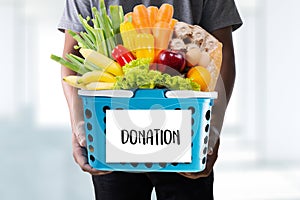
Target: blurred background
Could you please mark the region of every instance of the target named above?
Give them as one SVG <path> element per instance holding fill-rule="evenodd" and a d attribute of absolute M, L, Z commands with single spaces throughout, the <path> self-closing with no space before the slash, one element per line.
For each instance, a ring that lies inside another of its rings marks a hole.
<path fill-rule="evenodd" d="M 299 149 L 300 133 L 298 126 L 300 109 L 300 95 L 296 86 L 300 84 L 299 74 L 300 68 L 298 61 L 300 40 L 300 15 L 300 0 L 287 0 L 283 2 L 278 0 L 235 0 L 244 22 L 243 27 L 234 32 L 237 72 L 237 78 L 234 92 L 228 110 L 222 135 L 219 157 L 215 169 L 215 200 L 300 200 L 300 153 Z M 67 107 L 60 84 L 60 66 L 49 59 L 51 53 L 61 55 L 65 36 L 57 30 L 56 26 L 63 11 L 64 1 L 58 0 L 47 1 L 29 0 L 0 0 L 0 24 L 2 25 L 0 41 L 1 70 L 0 87 L 0 159 L 0 200 L 38 200 L 93 199 L 93 190 L 89 175 L 81 171 L 73 161 L 71 147 L 71 133 Z"/>

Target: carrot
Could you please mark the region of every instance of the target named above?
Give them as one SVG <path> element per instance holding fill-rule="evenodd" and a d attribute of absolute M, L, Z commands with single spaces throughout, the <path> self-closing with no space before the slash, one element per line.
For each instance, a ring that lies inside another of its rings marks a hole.
<path fill-rule="evenodd" d="M 154 6 L 149 6 L 148 8 L 147 6 L 148 16 L 150 27 L 153 27 L 156 22 L 156 19 L 158 11 L 158 7 Z"/>
<path fill-rule="evenodd" d="M 163 4 L 162 4 L 158 11 L 156 20 L 157 22 L 162 21 L 169 23 L 170 23 L 171 19 L 172 19 L 174 10 L 172 5 L 170 4 L 165 3 Z"/>
<path fill-rule="evenodd" d="M 172 36 L 172 31 L 171 27 L 169 23 L 162 21 L 158 21 L 160 22 L 156 22 L 152 30 L 153 31 L 153 35 L 155 40 L 155 46 L 156 54 L 160 53 L 158 52 L 160 51 L 168 48 L 168 45 L 170 40 Z"/>
<path fill-rule="evenodd" d="M 174 27 L 178 21 L 177 19 L 172 18 L 170 24 L 171 29 L 174 29 Z"/>
<path fill-rule="evenodd" d="M 139 29 L 139 32 L 142 33 L 151 33 L 150 24 L 149 22 L 147 9 L 144 5 L 140 4 L 140 5 L 135 6 L 133 10 L 132 19 L 133 19 L 133 23 L 135 26 L 135 28 Z"/>
<path fill-rule="evenodd" d="M 132 20 L 132 12 L 127 12 L 129 13 L 125 14 L 124 19 L 125 22 Z"/>

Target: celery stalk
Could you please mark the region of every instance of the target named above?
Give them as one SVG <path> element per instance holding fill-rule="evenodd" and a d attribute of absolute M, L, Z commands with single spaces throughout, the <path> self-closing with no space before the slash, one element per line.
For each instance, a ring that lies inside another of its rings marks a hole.
<path fill-rule="evenodd" d="M 88 70 L 82 65 L 77 65 L 58 56 L 52 54 L 50 58 L 55 61 L 68 68 L 71 70 L 80 74 L 83 74 L 89 71 L 90 70 Z"/>
<path fill-rule="evenodd" d="M 80 68 L 84 68 L 84 67 L 89 71 L 93 69 L 87 68 L 84 64 L 85 60 L 84 59 L 73 54 L 66 54 L 65 56 L 67 59 L 69 61 L 73 64 L 79 67 Z"/>
<path fill-rule="evenodd" d="M 66 54 L 68 55 L 73 58 L 73 59 L 78 61 L 79 63 L 83 64 L 84 62 L 84 58 L 77 56 L 73 54 Z"/>
<path fill-rule="evenodd" d="M 100 10 L 99 10 L 101 14 L 107 14 L 106 10 L 105 1 L 104 0 L 100 0 L 99 4 L 100 2 Z"/>
<path fill-rule="evenodd" d="M 111 19 L 112 23 L 112 27 L 115 35 L 120 33 L 120 28 L 119 28 L 121 23 L 122 23 L 120 15 L 120 7 L 117 5 L 112 5 L 109 7 L 110 11 Z"/>
<path fill-rule="evenodd" d="M 94 28 L 88 24 L 89 19 L 90 20 L 89 16 L 87 19 L 84 19 L 79 13 L 79 18 L 81 23 L 85 29 L 89 38 L 92 42 L 93 43 L 95 43 L 95 37 Z"/>
<path fill-rule="evenodd" d="M 103 0 L 101 0 L 100 3 L 100 10 L 99 12 L 95 6 L 94 8 L 93 6 L 92 11 L 95 17 L 95 20 L 100 26 L 103 30 L 105 40 L 107 48 L 107 53 L 108 57 L 112 58 L 111 55 L 111 53 L 113 49 L 116 45 L 113 36 L 114 38 L 114 34 L 111 27 L 111 22 L 106 12 L 106 8 Z"/>
<path fill-rule="evenodd" d="M 124 14 L 123 7 L 121 6 L 119 6 L 119 14 L 121 23 L 124 22 Z"/>
<path fill-rule="evenodd" d="M 104 14 L 101 8 L 100 12 L 101 11 L 100 13 L 96 8 L 97 7 L 93 7 L 92 10 L 93 13 L 100 26 L 104 31 L 105 37 L 108 38 L 113 36 L 113 35 L 110 24 L 109 19 L 106 13 L 106 10 Z"/>
<path fill-rule="evenodd" d="M 100 25 L 97 19 L 95 18 L 92 19 L 92 21 L 95 29 L 96 28 L 100 28 Z"/>
<path fill-rule="evenodd" d="M 85 42 L 85 43 L 88 47 L 90 49 L 96 50 L 96 48 L 92 41 L 91 40 L 86 32 L 80 32 L 81 39 L 82 38 Z"/>
<path fill-rule="evenodd" d="M 109 29 L 110 31 L 111 29 L 111 33 L 114 34 L 112 26 L 112 22 L 109 16 L 107 15 L 104 16 L 104 17 L 108 25 Z"/>
<path fill-rule="evenodd" d="M 112 58 L 112 52 L 115 47 L 115 42 L 113 37 L 109 37 L 111 38 L 107 38 L 106 41 L 107 51 L 108 53 L 108 57 Z"/>
<path fill-rule="evenodd" d="M 68 32 L 78 43 L 79 47 L 85 48 L 89 48 L 89 46 L 83 38 L 82 40 L 82 37 L 73 31 L 72 30 L 68 30 Z"/>
<path fill-rule="evenodd" d="M 120 34 L 120 24 L 124 21 L 122 21 L 124 17 L 123 15 L 122 17 L 123 11 L 122 7 L 115 5 L 113 5 L 108 8 L 110 8 L 110 12 L 112 24 L 113 31 L 115 36 L 115 40 L 117 44 L 123 43 L 122 42 Z"/>
<path fill-rule="evenodd" d="M 98 28 L 96 28 L 94 29 L 95 33 L 96 43 L 97 48 L 97 52 L 98 52 L 106 56 L 108 56 L 106 43 L 105 41 L 105 37 L 102 29 Z"/>
<path fill-rule="evenodd" d="M 82 63 L 84 62 L 81 62 L 77 59 L 74 57 L 70 55 L 72 54 L 66 54 L 65 56 L 67 60 L 74 64 L 75 65 L 79 66 L 78 67 L 84 64 Z"/>

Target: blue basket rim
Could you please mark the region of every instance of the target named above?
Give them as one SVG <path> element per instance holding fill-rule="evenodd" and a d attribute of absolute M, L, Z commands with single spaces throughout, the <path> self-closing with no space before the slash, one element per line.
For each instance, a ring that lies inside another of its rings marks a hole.
<path fill-rule="evenodd" d="M 130 90 L 84 90 L 80 89 L 82 90 L 78 90 L 78 94 L 82 96 L 90 96 L 94 97 L 98 96 L 99 97 L 115 97 L 130 98 L 134 96 L 134 92 Z"/>
<path fill-rule="evenodd" d="M 116 97 L 126 98 L 130 98 L 134 97 L 135 93 L 135 91 L 131 90 L 84 90 L 80 89 L 82 90 L 78 90 L 78 94 L 81 96 L 103 97 L 111 97 L 118 98 Z M 214 91 L 212 92 L 193 91 L 191 90 L 166 90 L 165 95 L 166 98 L 202 98 L 217 99 L 218 97 L 218 93 Z"/>
<path fill-rule="evenodd" d="M 216 99 L 218 97 L 218 93 L 214 91 L 215 92 L 204 92 L 200 91 L 184 90 L 170 90 L 165 93 L 166 98 L 203 98 Z"/>

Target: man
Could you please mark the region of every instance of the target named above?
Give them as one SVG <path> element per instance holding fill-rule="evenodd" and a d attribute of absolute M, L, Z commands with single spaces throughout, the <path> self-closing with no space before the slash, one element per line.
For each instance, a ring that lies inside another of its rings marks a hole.
<path fill-rule="evenodd" d="M 213 174 L 212 170 L 218 154 L 219 142 L 219 136 L 222 126 L 226 108 L 230 98 L 234 84 L 235 76 L 235 70 L 234 51 L 232 39 L 232 32 L 241 26 L 242 22 L 235 5 L 234 0 L 141 0 L 137 1 L 129 0 L 105 0 L 107 8 L 111 5 L 117 4 L 122 5 L 125 13 L 131 11 L 135 5 L 143 3 L 146 6 L 152 5 L 159 6 L 164 3 L 171 3 L 174 7 L 174 18 L 192 24 L 196 24 L 201 26 L 217 38 L 223 45 L 223 61 L 221 69 L 220 76 L 216 89 L 219 95 L 218 99 L 215 103 L 211 122 L 212 126 L 210 136 L 210 145 L 211 149 L 208 156 L 206 169 L 199 173 L 144 173 L 106 172 L 93 169 L 87 162 L 85 145 L 86 147 L 84 128 L 82 104 L 77 95 L 77 90 L 67 84 L 63 83 L 64 92 L 68 103 L 70 114 L 72 130 L 72 137 L 73 155 L 75 160 L 82 170 L 87 172 L 93 175 L 93 181 L 95 190 L 96 198 L 106 200 L 129 200 L 140 199 L 138 200 L 150 199 L 152 188 L 155 187 L 158 200 L 178 199 L 181 200 L 193 200 L 198 199 L 209 200 L 213 199 Z M 91 9 L 93 6 L 98 7 L 100 0 L 66 0 L 66 5 L 63 16 L 58 27 L 62 31 L 70 29 L 76 32 L 79 32 L 84 30 L 79 21 L 78 14 L 84 15 L 82 17 L 92 16 Z M 65 42 L 63 54 L 71 53 L 79 55 L 78 51 L 74 50 L 73 46 L 76 45 L 76 41 L 65 31 Z M 75 73 L 62 66 L 61 73 L 62 77 Z"/>

